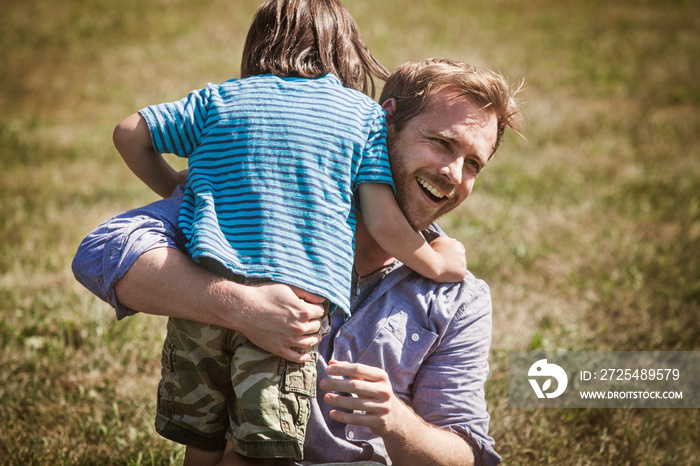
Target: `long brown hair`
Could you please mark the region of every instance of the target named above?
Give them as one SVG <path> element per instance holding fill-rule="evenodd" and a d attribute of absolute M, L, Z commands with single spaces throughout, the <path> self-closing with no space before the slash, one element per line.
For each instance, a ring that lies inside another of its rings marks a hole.
<path fill-rule="evenodd" d="M 350 14 L 338 0 L 267 0 L 257 9 L 246 39 L 241 66 L 242 77 L 268 73 L 285 77 L 290 76 L 317 78 L 329 73 L 336 75 L 344 86 L 361 91 L 373 97 L 376 89 L 373 76 L 383 80 L 390 74 L 369 51 L 360 34 L 359 29 Z"/>

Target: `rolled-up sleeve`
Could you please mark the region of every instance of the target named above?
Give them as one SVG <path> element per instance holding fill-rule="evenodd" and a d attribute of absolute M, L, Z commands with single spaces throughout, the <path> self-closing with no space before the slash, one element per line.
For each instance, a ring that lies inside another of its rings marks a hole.
<path fill-rule="evenodd" d="M 500 463 L 501 457 L 493 450 L 494 442 L 488 433 L 490 419 L 485 402 L 484 385 L 489 371 L 488 358 L 491 344 L 492 324 L 492 307 L 490 291 L 483 281 L 474 279 L 467 282 L 469 286 L 462 285 L 457 293 L 461 295 L 460 299 L 452 298 L 444 301 L 461 306 L 438 343 L 436 349 L 422 365 L 414 385 L 413 408 L 426 421 L 443 428 L 451 430 L 464 438 L 473 448 L 477 465 L 494 465 Z"/>
<path fill-rule="evenodd" d="M 184 250 L 185 240 L 177 226 L 180 207 L 182 200 L 182 189 L 178 188 L 171 198 L 155 202 L 144 207 L 128 211 L 103 222 L 99 227 L 86 236 L 80 244 L 72 263 L 72 268 L 75 278 L 92 293 L 115 308 L 117 319 L 121 319 L 136 312 L 119 304 L 114 291 L 114 286 L 124 275 L 139 256 L 146 252 L 157 248 L 168 247 Z"/>

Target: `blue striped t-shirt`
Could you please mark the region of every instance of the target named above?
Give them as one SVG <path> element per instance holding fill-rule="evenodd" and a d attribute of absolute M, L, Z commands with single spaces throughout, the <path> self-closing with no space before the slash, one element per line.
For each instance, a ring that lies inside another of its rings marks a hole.
<path fill-rule="evenodd" d="M 179 223 L 188 240 L 187 246 L 193 258 L 209 257 L 217 260 L 235 273 L 251 277 L 261 277 L 296 286 L 326 298 L 348 314 L 354 246 L 354 193 L 361 182 L 377 182 L 393 185 L 386 148 L 386 127 L 384 110 L 365 94 L 343 87 L 335 76 L 330 74 L 318 79 L 282 78 L 271 75 L 261 75 L 214 84 L 193 92 L 180 101 L 147 107 L 140 112 L 148 123 L 155 151 L 189 157 L 189 175 Z"/>

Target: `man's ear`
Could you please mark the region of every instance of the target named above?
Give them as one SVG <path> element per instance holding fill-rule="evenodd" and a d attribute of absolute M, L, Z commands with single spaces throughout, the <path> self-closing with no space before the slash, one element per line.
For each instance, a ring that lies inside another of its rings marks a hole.
<path fill-rule="evenodd" d="M 396 110 L 397 104 L 397 102 L 395 98 L 389 98 L 381 104 L 382 107 L 385 111 L 387 115 L 387 119 L 390 119 L 394 114 Z"/>

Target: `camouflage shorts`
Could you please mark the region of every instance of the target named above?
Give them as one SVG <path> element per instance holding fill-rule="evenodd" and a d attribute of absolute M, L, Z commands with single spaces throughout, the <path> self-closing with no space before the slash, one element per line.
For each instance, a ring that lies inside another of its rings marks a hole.
<path fill-rule="evenodd" d="M 305 364 L 292 363 L 258 348 L 243 335 L 228 329 L 184 320 L 171 318 L 168 322 L 162 357 L 162 377 L 159 385 L 156 429 L 164 438 L 205 450 L 223 450 L 228 439 L 238 452 L 248 457 L 301 459 L 306 427 L 310 412 L 310 398 L 316 396 L 316 371 L 317 351 L 311 351 L 312 360 Z"/>

